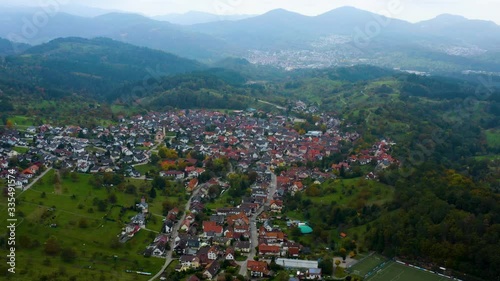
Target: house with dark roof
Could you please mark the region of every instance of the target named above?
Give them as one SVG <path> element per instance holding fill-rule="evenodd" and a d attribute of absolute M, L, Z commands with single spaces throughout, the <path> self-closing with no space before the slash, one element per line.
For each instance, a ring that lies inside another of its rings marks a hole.
<path fill-rule="evenodd" d="M 220 263 L 216 260 L 209 265 L 207 267 L 203 273 L 203 276 L 208 279 L 210 280 L 214 279 L 217 275 L 217 274 L 220 269 Z"/>

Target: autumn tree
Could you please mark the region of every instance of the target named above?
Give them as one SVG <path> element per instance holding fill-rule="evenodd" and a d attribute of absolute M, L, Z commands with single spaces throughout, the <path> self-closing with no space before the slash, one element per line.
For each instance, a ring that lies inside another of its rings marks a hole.
<path fill-rule="evenodd" d="M 53 256 L 57 255 L 60 251 L 60 245 L 56 237 L 52 236 L 45 242 L 44 252 L 48 255 Z"/>
<path fill-rule="evenodd" d="M 6 122 L 6 128 L 8 129 L 12 129 L 14 128 L 14 124 L 12 120 L 8 119 Z"/>
<path fill-rule="evenodd" d="M 159 150 L 158 156 L 162 159 L 169 159 L 174 160 L 178 159 L 178 155 L 177 153 L 174 149 L 170 149 L 165 147 L 161 147 Z"/>

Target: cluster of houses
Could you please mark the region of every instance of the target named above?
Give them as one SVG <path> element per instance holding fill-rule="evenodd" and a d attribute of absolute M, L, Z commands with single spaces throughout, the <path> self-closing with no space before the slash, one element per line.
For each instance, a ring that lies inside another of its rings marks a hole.
<path fill-rule="evenodd" d="M 393 158 L 389 153 L 391 147 L 396 144 L 385 140 L 381 140 L 380 142 L 376 142 L 370 149 L 365 149 L 359 152 L 358 154 L 352 155 L 346 160 L 337 164 L 332 164 L 332 169 L 338 171 L 342 169 L 346 171 L 350 170 L 352 164 L 356 163 L 362 166 L 367 164 L 374 163 L 376 166 L 374 171 L 367 174 L 366 177 L 368 179 L 375 179 L 376 177 L 375 171 L 384 169 L 395 163 L 399 163 L 397 159 Z"/>
<path fill-rule="evenodd" d="M 375 172 L 397 162 L 390 154 L 391 142 L 383 140 L 339 163 L 333 164 L 330 169 L 322 170 L 301 165 L 291 166 L 276 177 L 276 191 L 271 194 L 272 170 L 295 163 L 305 163 L 309 161 L 319 161 L 340 151 L 342 143 L 355 141 L 361 137 L 355 132 L 342 132 L 339 127 L 340 121 L 327 114 L 320 115 L 317 124 L 322 124 L 323 131 L 296 132 L 292 120 L 284 116 L 263 113 L 267 118 L 257 118 L 253 113 L 241 111 L 230 114 L 201 110 L 152 113 L 127 119 L 120 117 L 117 125 L 87 129 L 73 126 L 57 127 L 46 125 L 27 129 L 24 135 L 14 129 L 0 136 L 0 144 L 8 144 L 2 147 L 21 146 L 28 137 L 33 141 L 27 153 L 17 155 L 14 150 L 2 148 L 0 152 L 0 175 L 4 175 L 11 158 L 15 156 L 29 164 L 26 169 L 19 169 L 18 179 L 28 183 L 30 178 L 39 173 L 42 166 L 48 167 L 57 162 L 62 167 L 84 173 L 115 172 L 125 167 L 129 176 L 140 177 L 140 173 L 131 168 L 131 164 L 147 163 L 151 156 L 148 149 L 164 141 L 167 135 L 174 136 L 169 147 L 186 153 L 191 152 L 211 158 L 224 157 L 237 163 L 234 168 L 244 172 L 251 170 L 257 172 L 257 179 L 238 207 L 225 207 L 216 209 L 208 219 L 199 222 L 198 215 L 204 212 L 206 200 L 211 197 L 209 193 L 210 187 L 218 185 L 223 193 L 230 186 L 216 177 L 202 184 L 198 178 L 206 171 L 206 162 L 190 158 L 162 163 L 162 167 L 171 167 L 159 172 L 159 176 L 175 180 L 184 181 L 188 192 L 200 191 L 191 197 L 188 213 L 179 221 L 179 209 L 173 208 L 166 216 L 160 233 L 146 249 L 145 255 L 164 257 L 172 242 L 173 250 L 179 257 L 178 271 L 202 270 L 205 278 L 214 279 L 225 261 L 234 265 L 237 256 L 254 254 L 262 258 L 261 261 L 247 260 L 246 267 L 251 277 L 261 278 L 272 274 L 266 261 L 273 258 L 282 262 L 284 267 L 301 269 L 301 279 L 321 279 L 321 270 L 314 264 L 299 259 L 306 251 L 302 245 L 290 240 L 284 232 L 272 225 L 270 217 L 279 216 L 283 208 L 283 198 L 287 193 L 294 194 L 307 188 L 303 183 L 305 179 L 311 178 L 320 183 L 335 176 L 334 170 L 349 170 L 353 164 L 365 165 L 375 163 L 376 169 L 365 177 L 375 179 Z M 137 207 L 139 211 L 130 221 L 119 236 L 121 242 L 127 241 L 145 226 L 148 213 L 148 205 L 143 197 Z M 296 107 L 302 110 L 314 110 L 303 105 L 297 102 Z M 173 238 L 171 234 L 177 224 L 180 233 Z M 259 223 L 259 228 L 251 223 Z"/>
<path fill-rule="evenodd" d="M 249 240 L 251 236 L 249 215 L 256 211 L 257 205 L 251 204 L 242 204 L 238 207 L 218 208 L 206 221 L 197 221 L 195 215 L 191 214 L 186 215 L 184 221 L 180 222 L 180 234 L 174 238 L 174 251 L 179 257 L 180 262 L 176 270 L 180 272 L 195 269 L 203 269 L 203 275 L 208 279 L 215 278 L 222 264 L 225 260 L 234 265 L 236 254 L 249 253 L 251 249 L 251 244 Z M 197 201 L 194 197 L 192 201 Z"/>
<path fill-rule="evenodd" d="M 119 236 L 119 241 L 124 243 L 133 237 L 138 232 L 143 228 L 145 228 L 146 224 L 146 220 L 149 212 L 149 206 L 144 196 L 143 195 L 140 202 L 136 206 L 139 212 L 131 218 L 130 222 L 127 224 L 122 232 Z"/>
<path fill-rule="evenodd" d="M 40 173 L 43 162 L 39 161 L 41 157 L 33 157 L 32 155 L 20 153 L 12 148 L 16 146 L 21 147 L 26 147 L 27 144 L 24 139 L 25 136 L 16 130 L 9 130 L 0 136 L 0 178 L 7 178 L 12 179 L 12 175 L 15 180 L 15 186 L 18 188 L 24 188 L 34 176 Z M 12 167 L 12 163 L 11 160 L 15 158 L 17 163 L 24 163 L 25 168 L 21 169 L 16 167 Z M 12 168 L 16 168 L 14 175 L 12 172 Z"/>
<path fill-rule="evenodd" d="M 107 128 L 99 127 L 92 129 L 81 128 L 76 126 L 56 127 L 49 125 L 44 125 L 36 127 L 30 127 L 23 132 L 14 129 L 7 131 L 0 136 L 0 169 L 0 176 L 5 177 L 4 167 L 8 166 L 9 159 L 16 157 L 18 163 L 28 163 L 32 171 L 33 165 L 43 167 L 51 167 L 57 162 L 60 167 L 83 173 L 116 172 L 120 170 L 120 166 L 125 166 L 138 163 L 145 163 L 150 159 L 150 153 L 145 148 L 158 141 L 157 136 L 163 137 L 163 133 L 157 134 L 150 132 L 149 126 L 144 128 L 134 122 L 135 126 L 128 126 L 124 124 Z M 17 174 L 18 186 L 21 187 L 28 183 L 32 174 L 23 172 Z M 140 173 L 130 168 L 126 170 L 129 176 L 139 177 Z M 27 153 L 18 153 L 11 148 L 16 146 L 26 149 Z M 152 131 L 162 129 L 154 127 Z"/>
<path fill-rule="evenodd" d="M 28 153 L 19 154 L 10 148 L 1 148 L 0 153 L 0 168 L 8 165 L 8 159 L 17 156 L 19 161 L 49 167 L 57 161 L 62 167 L 85 173 L 116 172 L 124 167 L 128 176 L 137 177 L 142 175 L 130 165 L 141 163 L 147 163 L 151 156 L 148 149 L 158 143 L 163 142 L 167 134 L 175 135 L 175 140 L 172 144 L 172 148 L 183 152 L 194 151 L 213 158 L 224 157 L 237 161 L 237 168 L 246 172 L 251 166 L 253 170 L 272 169 L 292 163 L 304 163 L 308 161 L 318 161 L 340 151 L 341 142 L 355 142 L 360 136 L 355 132 L 342 132 L 339 127 L 340 121 L 332 116 L 325 114 L 320 115 L 317 124 L 321 124 L 325 131 L 311 131 L 302 135 L 293 129 L 293 120 L 288 117 L 267 113 L 265 119 L 257 118 L 250 112 L 239 111 L 229 115 L 212 111 L 199 110 L 195 111 L 177 111 L 139 115 L 126 119 L 120 116 L 118 124 L 106 127 L 84 128 L 76 126 L 54 127 L 50 125 L 31 127 L 22 132 L 15 130 L 9 130 L 0 137 L 1 147 L 24 146 L 30 144 Z M 364 150 L 340 163 L 332 165 L 331 170 L 349 169 L 354 162 L 363 165 L 376 162 L 378 168 L 384 168 L 397 161 L 391 157 L 389 153 L 392 142 L 382 141 L 374 144 L 371 149 Z M 159 172 L 161 176 L 181 180 L 188 178 L 195 178 L 203 172 L 203 168 L 189 165 L 185 170 L 167 170 Z M 316 177 L 322 178 L 335 176 L 329 171 L 316 171 Z M 19 179 L 20 186 L 30 180 L 20 174 Z M 375 173 L 370 173 L 367 178 L 375 178 Z M 299 102 L 296 106 L 305 106 Z"/>

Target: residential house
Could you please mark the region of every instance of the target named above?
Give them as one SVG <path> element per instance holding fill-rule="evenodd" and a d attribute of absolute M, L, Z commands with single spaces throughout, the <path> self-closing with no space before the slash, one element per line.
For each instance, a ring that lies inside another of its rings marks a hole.
<path fill-rule="evenodd" d="M 212 246 L 208 251 L 208 259 L 211 260 L 216 260 L 218 257 L 219 250 L 218 249 L 216 246 Z"/>
<path fill-rule="evenodd" d="M 201 266 L 205 266 L 211 262 L 212 260 L 213 259 L 209 259 L 209 253 L 210 247 L 208 246 L 204 246 L 200 248 L 196 254 L 196 255 L 199 259 L 200 263 Z"/>
<path fill-rule="evenodd" d="M 219 237 L 222 236 L 223 232 L 223 227 L 219 225 L 215 222 L 211 221 L 204 221 L 203 224 L 203 228 L 204 236 L 207 237 L 215 236 Z"/>
<path fill-rule="evenodd" d="M 257 278 L 261 278 L 269 275 L 270 273 L 267 262 L 263 261 L 259 261 L 249 260 L 247 262 L 247 268 L 250 272 L 251 277 Z"/>
<path fill-rule="evenodd" d="M 210 280 L 214 279 L 217 275 L 217 274 L 220 269 L 220 263 L 216 260 L 215 260 L 207 267 L 203 273 L 203 276 L 208 279 Z"/>
<path fill-rule="evenodd" d="M 281 213 L 283 206 L 283 202 L 280 200 L 272 200 L 270 203 L 270 207 L 271 211 L 277 213 Z"/>
<path fill-rule="evenodd" d="M 280 246 L 275 246 L 263 244 L 260 244 L 258 247 L 259 251 L 259 255 L 270 256 L 279 256 L 281 251 L 280 250 Z"/>
<path fill-rule="evenodd" d="M 224 256 L 225 260 L 232 261 L 235 259 L 235 252 L 234 248 L 230 247 L 228 247 L 225 252 Z"/>
<path fill-rule="evenodd" d="M 133 217 L 132 216 L 131 222 L 134 224 L 141 226 L 141 227 L 145 225 L 146 221 L 146 219 L 143 213 L 138 213 L 138 214 Z"/>
<path fill-rule="evenodd" d="M 179 260 L 180 264 L 180 269 L 179 267 L 178 271 L 183 271 L 191 269 L 196 269 L 200 267 L 200 264 L 199 259 L 197 256 L 193 255 L 182 255 Z"/>
<path fill-rule="evenodd" d="M 174 171 L 162 171 L 158 174 L 162 177 L 166 177 L 171 178 L 178 180 L 181 180 L 185 178 L 185 173 L 181 171 L 177 171 L 173 170 Z"/>
<path fill-rule="evenodd" d="M 170 220 L 165 220 L 164 225 L 164 229 L 165 233 L 170 234 L 172 231 L 174 227 L 174 222 Z"/>
<path fill-rule="evenodd" d="M 151 246 L 153 250 L 152 253 L 153 256 L 163 256 L 166 252 L 166 248 L 168 241 L 168 236 L 163 234 L 157 236 Z"/>
<path fill-rule="evenodd" d="M 192 178 L 194 179 L 191 179 L 188 183 L 186 187 L 186 189 L 188 192 L 192 192 L 198 185 L 198 179 L 196 178 Z"/>
<path fill-rule="evenodd" d="M 241 252 L 245 253 L 249 253 L 251 249 L 251 245 L 250 241 L 236 241 L 234 245 L 235 250 Z"/>
<path fill-rule="evenodd" d="M 136 204 L 136 207 L 142 211 L 142 213 L 148 213 L 148 203 L 146 203 L 146 199 L 143 195 L 140 202 L 141 203 Z"/>
<path fill-rule="evenodd" d="M 191 221 L 192 220 L 186 219 L 182 222 L 180 229 L 180 230 L 187 231 L 188 231 L 191 225 Z"/>
<path fill-rule="evenodd" d="M 322 269 L 320 268 L 310 268 L 312 269 L 308 269 L 306 273 L 306 279 L 311 280 L 322 280 Z"/>

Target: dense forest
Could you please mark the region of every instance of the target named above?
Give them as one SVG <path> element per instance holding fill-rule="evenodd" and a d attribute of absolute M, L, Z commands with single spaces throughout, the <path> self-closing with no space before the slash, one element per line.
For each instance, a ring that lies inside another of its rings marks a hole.
<path fill-rule="evenodd" d="M 20 54 L 6 56 L 0 66 L 0 73 L 2 77 L 19 81 L 42 88 L 51 89 L 55 92 L 59 91 L 64 95 L 76 93 L 99 99 L 103 99 L 111 92 L 129 81 L 143 81 L 143 83 L 150 83 L 165 76 L 204 69 L 203 65 L 198 62 L 178 57 L 168 53 L 134 46 L 103 38 L 90 39 L 74 38 L 63 38 L 54 40 L 46 44 L 33 47 Z M 57 92 L 51 95 L 58 97 Z"/>
<path fill-rule="evenodd" d="M 394 200 L 390 203 L 377 221 L 373 224 L 366 238 L 369 247 L 388 255 L 402 257 L 411 261 L 434 263 L 489 280 L 495 280 L 500 274 L 500 269 L 496 266 L 499 262 L 500 240 L 500 195 L 483 184 L 476 182 L 470 178 L 457 172 L 432 163 L 426 163 L 416 168 L 414 173 L 409 176 L 402 176 L 397 169 L 391 172 L 397 180 L 395 184 L 396 192 Z"/>

